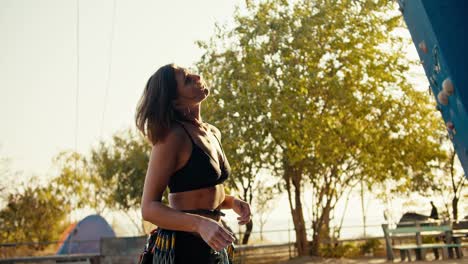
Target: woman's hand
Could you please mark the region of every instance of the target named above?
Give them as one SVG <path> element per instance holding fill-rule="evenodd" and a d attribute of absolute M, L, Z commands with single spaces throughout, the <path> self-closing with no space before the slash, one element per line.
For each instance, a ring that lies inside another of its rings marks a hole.
<path fill-rule="evenodd" d="M 216 251 L 220 251 L 227 246 L 232 243 L 235 239 L 232 233 L 231 233 L 219 223 L 209 218 L 203 217 L 198 227 L 198 232 L 202 238 L 210 247 Z"/>
<path fill-rule="evenodd" d="M 232 204 L 232 209 L 239 215 L 238 220 L 239 225 L 244 225 L 248 223 L 251 219 L 252 216 L 250 208 L 250 205 L 246 202 L 237 198 L 234 198 Z"/>

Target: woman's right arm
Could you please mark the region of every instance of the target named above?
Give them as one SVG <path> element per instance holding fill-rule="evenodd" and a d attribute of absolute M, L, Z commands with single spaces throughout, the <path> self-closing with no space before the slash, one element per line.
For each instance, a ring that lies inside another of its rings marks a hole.
<path fill-rule="evenodd" d="M 176 171 L 177 161 L 177 154 L 180 150 L 182 143 L 184 139 L 176 129 L 172 129 L 163 141 L 158 143 L 152 147 L 147 171 L 144 184 L 141 208 L 142 216 L 144 220 L 152 223 L 162 228 L 192 232 L 196 232 L 202 218 L 197 215 L 182 213 L 169 207 L 162 203 L 162 196 L 168 184 L 170 176 Z"/>
<path fill-rule="evenodd" d="M 177 154 L 180 150 L 185 138 L 184 130 L 174 128 L 169 133 L 164 140 L 153 146 L 151 153 L 144 184 L 141 209 L 143 219 L 165 229 L 176 230 L 199 233 L 202 237 L 210 246 L 216 250 L 220 250 L 233 241 L 234 237 L 223 227 L 215 221 L 209 218 L 194 214 L 190 214 L 173 209 L 162 203 L 162 196 L 169 182 L 170 176 L 175 172 L 177 164 Z"/>

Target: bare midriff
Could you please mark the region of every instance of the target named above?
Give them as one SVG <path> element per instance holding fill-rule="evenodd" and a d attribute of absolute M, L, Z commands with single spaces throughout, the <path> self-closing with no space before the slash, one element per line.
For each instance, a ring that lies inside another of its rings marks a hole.
<path fill-rule="evenodd" d="M 224 188 L 223 184 L 218 184 L 218 185 L 200 189 L 182 192 L 172 193 L 169 194 L 169 203 L 170 207 L 179 210 L 209 209 L 210 210 L 218 209 L 224 200 L 225 196 Z M 214 219 L 218 217 L 210 216 L 205 216 Z"/>

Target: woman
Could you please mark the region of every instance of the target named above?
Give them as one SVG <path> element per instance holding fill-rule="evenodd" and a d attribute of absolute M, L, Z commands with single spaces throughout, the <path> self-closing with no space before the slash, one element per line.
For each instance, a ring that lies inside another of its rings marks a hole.
<path fill-rule="evenodd" d="M 171 235 L 175 234 L 174 263 L 227 263 L 226 247 L 232 244 L 234 237 L 221 223 L 222 209 L 232 209 L 239 215 L 237 223 L 244 225 L 250 221 L 251 215 L 249 204 L 237 198 L 224 193 L 223 183 L 230 175 L 230 166 L 225 156 L 220 142 L 221 134 L 217 128 L 201 120 L 201 103 L 206 99 L 210 92 L 199 76 L 173 64 L 162 66 L 149 80 L 138 105 L 136 116 L 136 126 L 153 144 L 144 185 L 141 208 L 143 219 L 156 225 L 163 231 L 169 230 Z M 165 188 L 169 186 L 169 207 L 160 202 Z M 170 244 L 174 242 L 169 235 Z"/>

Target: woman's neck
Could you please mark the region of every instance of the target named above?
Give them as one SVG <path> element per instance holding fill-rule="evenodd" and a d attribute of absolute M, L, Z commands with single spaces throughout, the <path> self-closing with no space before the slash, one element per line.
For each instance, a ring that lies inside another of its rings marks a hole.
<path fill-rule="evenodd" d="M 189 106 L 183 107 L 182 107 L 178 109 L 186 121 L 198 126 L 199 126 L 204 123 L 201 116 L 200 111 L 200 106 L 199 104 L 194 106 L 188 107 Z"/>

